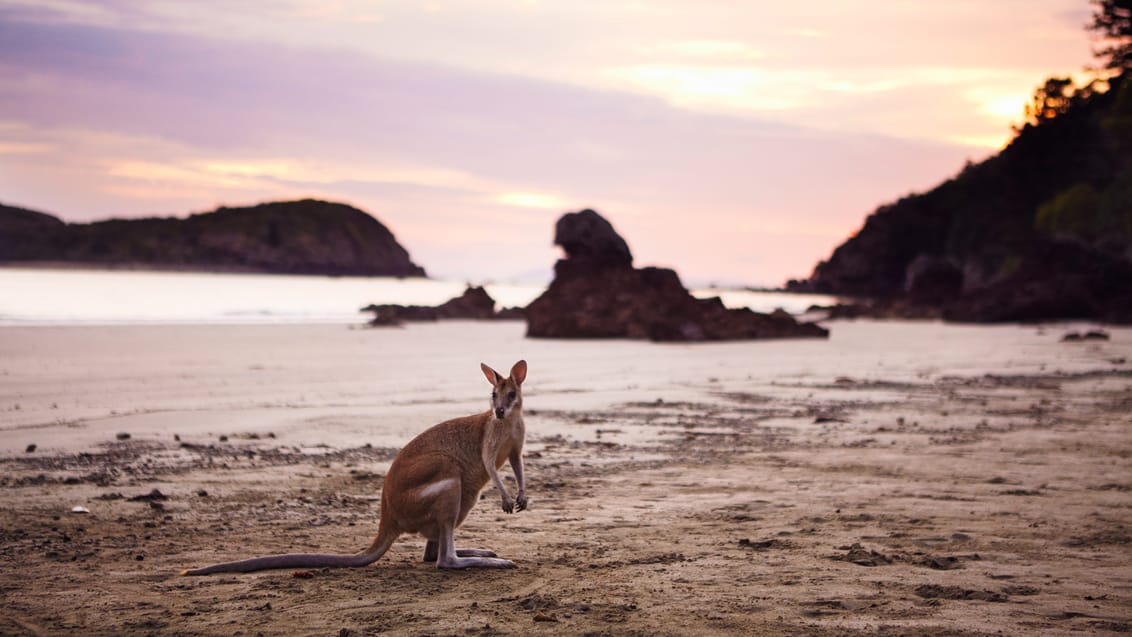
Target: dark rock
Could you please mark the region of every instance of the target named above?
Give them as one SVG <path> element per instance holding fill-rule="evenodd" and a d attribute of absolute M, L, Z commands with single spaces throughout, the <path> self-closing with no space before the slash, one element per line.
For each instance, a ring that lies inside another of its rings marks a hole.
<path fill-rule="evenodd" d="M 1101 341 L 1105 341 L 1110 340 L 1110 335 L 1106 332 L 1102 330 L 1091 330 L 1083 334 L 1078 332 L 1070 332 L 1066 334 L 1061 338 L 1061 342 Z"/>
<path fill-rule="evenodd" d="M 568 259 L 578 263 L 584 262 L 592 266 L 632 266 L 633 257 L 627 244 L 610 223 L 593 210 L 588 209 L 578 212 L 565 214 L 556 222 L 554 244 L 563 247 Z"/>
<path fill-rule="evenodd" d="M 384 304 L 380 305 L 370 304 L 359 311 L 374 313 L 374 317 L 368 324 L 372 326 L 398 326 L 407 321 L 435 321 L 440 317 L 436 306 L 406 306 L 394 304 Z"/>
<path fill-rule="evenodd" d="M 1095 254 L 1075 242 L 1057 241 L 1035 241 L 1030 249 L 1032 257 L 1019 263 L 1009 275 L 1001 275 L 992 283 L 983 282 L 964 290 L 967 278 L 963 271 L 946 259 L 922 256 L 909 265 L 905 278 L 905 293 L 858 300 L 852 303 L 834 306 L 828 309 L 827 318 L 931 319 L 938 318 L 958 322 L 1026 322 L 1067 319 L 1089 319 L 1120 323 L 1132 323 L 1132 264 L 1118 257 Z"/>
<path fill-rule="evenodd" d="M 1007 595 L 992 591 L 967 589 L 957 586 L 948 586 L 931 584 L 918 585 L 914 590 L 915 594 L 923 598 L 931 599 L 974 600 L 993 602 L 1006 602 L 1010 600 Z"/>
<path fill-rule="evenodd" d="M 212 212 L 177 218 L 114 219 L 86 224 L 67 224 L 52 216 L 0 205 L 0 262 L 19 263 L 49 262 L 112 267 L 334 275 L 387 276 L 425 276 L 425 271 L 411 261 L 408 254 L 385 226 L 369 214 L 347 205 L 309 200 L 267 203 L 245 208 L 220 208 Z"/>
<path fill-rule="evenodd" d="M 1096 309 L 1086 290 L 1070 281 L 1030 281 L 1015 285 L 1005 284 L 996 285 L 993 289 L 970 295 L 948 306 L 943 314 L 947 320 L 961 322 L 1019 322 L 1092 317 Z"/>
<path fill-rule="evenodd" d="M 132 497 L 129 498 L 129 501 L 160 501 L 167 500 L 168 496 L 159 491 L 158 489 L 154 488 L 148 493 Z"/>
<path fill-rule="evenodd" d="M 481 287 L 469 286 L 461 296 L 452 299 L 437 307 L 440 318 L 481 319 L 487 319 L 495 317 L 495 300 Z"/>
<path fill-rule="evenodd" d="M 905 272 L 904 294 L 912 301 L 922 303 L 936 305 L 949 301 L 959 296 L 963 288 L 964 275 L 962 270 L 948 259 L 921 254 L 910 263 Z"/>
<path fill-rule="evenodd" d="M 502 320 L 521 320 L 525 319 L 525 308 L 519 307 L 507 307 L 509 308 L 504 308 L 497 312 L 494 318 Z"/>
<path fill-rule="evenodd" d="M 893 319 L 910 320 L 939 319 L 942 311 L 937 307 L 926 304 L 918 303 L 902 298 L 887 298 L 874 300 L 837 304 L 826 309 L 826 318 L 831 320 L 840 319 L 858 319 L 863 318 L 889 320 Z"/>
<path fill-rule="evenodd" d="M 829 319 L 847 319 L 868 318 L 873 316 L 872 309 L 869 305 L 861 303 L 842 303 L 829 307 L 827 315 Z"/>
<path fill-rule="evenodd" d="M 1076 243 L 1065 241 L 1039 241 L 1030 248 L 1034 256 L 1023 263 L 1012 273 L 991 284 L 967 292 L 961 297 L 943 306 L 943 316 L 948 320 L 966 322 L 1038 321 L 1064 319 L 1091 319 L 1122 323 L 1132 323 L 1132 263 L 1118 257 L 1099 255 Z"/>
<path fill-rule="evenodd" d="M 831 559 L 850 562 L 858 565 L 872 567 L 889 564 L 893 562 L 892 558 L 884 554 L 874 550 L 867 549 L 859 543 L 855 543 L 851 545 L 838 548 L 847 552 L 841 555 L 832 556 Z"/>
<path fill-rule="evenodd" d="M 760 314 L 747 309 L 727 309 L 719 298 L 697 299 L 689 293 L 674 270 L 651 267 L 633 269 L 631 254 L 625 242 L 604 219 L 591 210 L 566 215 L 557 223 L 555 242 L 565 249 L 567 256 L 555 264 L 555 278 L 546 291 L 526 308 L 528 336 L 543 338 L 627 338 L 660 341 L 709 341 L 764 338 L 827 337 L 828 331 L 814 324 L 800 324 L 786 313 Z"/>
<path fill-rule="evenodd" d="M 743 538 L 738 541 L 739 546 L 750 548 L 756 550 L 766 550 L 786 547 L 785 542 L 776 539 L 772 539 L 757 541 L 753 541 L 747 538 Z"/>
<path fill-rule="evenodd" d="M 407 321 L 434 321 L 442 319 L 507 319 L 522 318 L 522 311 L 515 308 L 496 312 L 494 300 L 483 287 L 469 286 L 461 296 L 452 299 L 438 306 L 405 306 L 393 304 L 371 305 L 364 307 L 361 311 L 374 313 L 374 319 L 369 322 L 369 326 L 397 326 Z"/>

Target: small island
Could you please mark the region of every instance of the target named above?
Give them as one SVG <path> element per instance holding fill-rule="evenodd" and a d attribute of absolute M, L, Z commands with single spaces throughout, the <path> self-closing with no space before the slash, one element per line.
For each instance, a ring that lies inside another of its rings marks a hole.
<path fill-rule="evenodd" d="M 225 207 L 183 218 L 112 219 L 93 223 L 66 223 L 53 215 L 0 204 L 0 264 L 28 266 L 47 265 L 51 266 L 349 276 L 425 277 L 425 270 L 413 262 L 388 228 L 371 215 L 350 205 L 310 199 L 233 208 Z"/>

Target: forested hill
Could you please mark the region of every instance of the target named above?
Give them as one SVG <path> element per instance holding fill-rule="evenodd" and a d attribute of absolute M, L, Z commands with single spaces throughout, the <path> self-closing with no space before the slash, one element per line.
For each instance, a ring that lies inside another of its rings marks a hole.
<path fill-rule="evenodd" d="M 214 211 L 180 218 L 115 219 L 87 224 L 68 224 L 53 216 L 24 209 L 0 205 L 0 262 L 27 265 L 42 263 L 119 267 L 303 274 L 377 276 L 425 276 L 424 270 L 412 262 L 407 252 L 383 224 L 367 213 L 347 205 L 307 199 L 237 208 L 222 207 Z"/>
<path fill-rule="evenodd" d="M 1128 71 L 1110 82 L 1108 91 L 1080 90 L 1074 93 L 1050 82 L 1036 97 L 1035 122 L 1026 125 L 1002 152 L 977 164 L 969 164 L 960 174 L 928 192 L 909 196 L 874 211 L 860 230 L 818 265 L 808 281 L 791 281 L 790 289 L 879 298 L 881 307 L 935 309 L 946 318 L 962 321 L 1036 320 L 1060 318 L 1089 318 L 1132 323 L 1132 82 Z"/>

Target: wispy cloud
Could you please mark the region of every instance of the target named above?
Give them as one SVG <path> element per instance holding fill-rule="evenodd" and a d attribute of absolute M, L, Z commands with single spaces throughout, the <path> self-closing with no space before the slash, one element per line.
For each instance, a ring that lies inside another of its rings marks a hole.
<path fill-rule="evenodd" d="M 290 0 L 266 6 L 222 2 L 12 1 L 0 8 L 0 194 L 4 201 L 46 208 L 74 219 L 126 214 L 174 213 L 295 195 L 345 199 L 377 213 L 431 272 L 461 276 L 497 276 L 546 266 L 553 221 L 564 210 L 593 206 L 615 218 L 641 261 L 676 264 L 686 275 L 772 283 L 805 274 L 878 203 L 937 182 L 1002 141 L 1034 84 L 1068 63 L 1065 47 L 1088 48 L 1082 31 L 1063 16 L 1043 17 L 1039 6 L 1067 7 L 1069 0 L 1043 0 L 1027 10 L 1028 28 L 1005 28 L 1023 16 L 974 0 L 928 4 L 873 1 L 811 5 L 662 0 L 646 3 L 581 0 L 575 3 L 438 1 L 433 3 Z M 489 262 L 468 264 L 454 244 L 485 252 L 508 246 Z"/>

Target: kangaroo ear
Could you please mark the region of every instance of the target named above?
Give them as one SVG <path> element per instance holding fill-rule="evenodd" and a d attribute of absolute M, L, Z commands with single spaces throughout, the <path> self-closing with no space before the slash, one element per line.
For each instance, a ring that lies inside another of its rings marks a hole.
<path fill-rule="evenodd" d="M 520 360 L 515 363 L 510 372 L 510 377 L 517 384 L 521 385 L 525 379 L 527 371 L 527 364 L 525 360 Z"/>
<path fill-rule="evenodd" d="M 492 368 L 481 362 L 481 369 L 488 380 L 492 385 L 497 385 L 503 382 L 502 376 Z"/>

